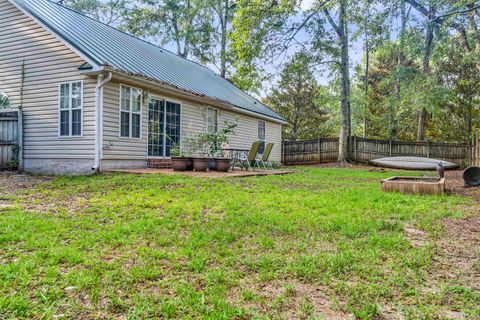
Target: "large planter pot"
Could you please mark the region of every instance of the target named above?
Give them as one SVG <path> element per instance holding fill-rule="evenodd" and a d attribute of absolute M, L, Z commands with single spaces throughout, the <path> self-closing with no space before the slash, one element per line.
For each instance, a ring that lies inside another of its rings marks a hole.
<path fill-rule="evenodd" d="M 186 171 L 193 171 L 194 169 L 194 162 L 193 158 L 189 157 L 191 158 L 187 158 L 187 164 Z"/>
<path fill-rule="evenodd" d="M 194 170 L 197 172 L 203 172 L 207 171 L 209 159 L 207 158 L 193 158 Z"/>
<path fill-rule="evenodd" d="M 217 169 L 216 165 L 216 161 L 215 158 L 209 158 L 208 161 L 208 167 L 209 171 L 216 171 Z"/>
<path fill-rule="evenodd" d="M 217 172 L 228 172 L 230 165 L 231 159 L 229 158 L 216 158 L 215 160 Z"/>
<path fill-rule="evenodd" d="M 173 171 L 184 171 L 187 169 L 188 159 L 189 158 L 181 157 L 171 157 Z"/>

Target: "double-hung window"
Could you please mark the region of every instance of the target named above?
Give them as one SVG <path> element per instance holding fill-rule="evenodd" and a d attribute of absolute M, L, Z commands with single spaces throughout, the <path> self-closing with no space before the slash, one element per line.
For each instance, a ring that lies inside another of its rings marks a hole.
<path fill-rule="evenodd" d="M 258 152 L 261 154 L 263 154 L 265 147 L 265 136 L 266 138 L 265 129 L 265 121 L 258 121 L 258 141 L 261 141 Z"/>
<path fill-rule="evenodd" d="M 127 86 L 121 85 L 120 118 L 120 136 L 130 138 L 141 138 L 141 115 L 142 93 L 140 89 L 135 88 Z"/>
<path fill-rule="evenodd" d="M 60 83 L 59 94 L 59 136 L 65 137 L 82 136 L 83 108 L 83 85 L 81 81 L 78 82 Z"/>
<path fill-rule="evenodd" d="M 206 132 L 209 133 L 216 134 L 218 131 L 218 110 L 213 108 L 207 108 L 206 127 Z"/>

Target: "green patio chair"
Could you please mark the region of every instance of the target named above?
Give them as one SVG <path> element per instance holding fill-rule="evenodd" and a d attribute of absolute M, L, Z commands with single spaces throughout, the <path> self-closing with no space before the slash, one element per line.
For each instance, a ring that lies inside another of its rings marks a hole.
<path fill-rule="evenodd" d="M 272 170 L 274 169 L 272 164 L 269 160 L 269 159 L 272 149 L 274 145 L 273 143 L 268 143 L 265 148 L 264 152 L 260 160 L 260 161 L 265 169 L 266 171 L 267 169 L 266 163 Z"/>
<path fill-rule="evenodd" d="M 257 159 L 257 156 L 259 148 L 261 141 L 257 141 L 253 143 L 247 155 L 246 156 L 242 156 L 233 160 L 232 169 L 233 170 L 237 161 L 242 165 L 242 168 L 249 169 L 247 170 L 252 171 L 256 164 L 261 171 L 261 169 L 259 159 Z"/>

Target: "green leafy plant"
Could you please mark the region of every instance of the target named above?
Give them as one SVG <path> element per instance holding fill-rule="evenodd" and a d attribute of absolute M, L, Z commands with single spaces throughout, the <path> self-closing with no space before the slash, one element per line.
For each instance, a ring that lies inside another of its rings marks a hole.
<path fill-rule="evenodd" d="M 238 125 L 238 117 L 234 120 L 225 120 L 223 128 L 219 129 L 216 133 L 204 133 L 200 134 L 199 138 L 200 142 L 204 145 L 207 151 L 208 156 L 215 157 L 213 156 L 218 156 L 221 154 L 222 146 L 229 143 L 230 135 L 234 133 L 235 130 Z"/>
<path fill-rule="evenodd" d="M 196 136 L 190 131 L 187 131 L 182 139 L 182 143 L 181 150 L 183 156 L 188 157 L 193 157 L 196 153 L 196 151 L 200 149 L 198 145 L 198 140 Z"/>
<path fill-rule="evenodd" d="M 181 151 L 180 144 L 178 143 L 173 143 L 170 148 L 170 155 L 173 157 L 179 157 L 183 156 Z"/>

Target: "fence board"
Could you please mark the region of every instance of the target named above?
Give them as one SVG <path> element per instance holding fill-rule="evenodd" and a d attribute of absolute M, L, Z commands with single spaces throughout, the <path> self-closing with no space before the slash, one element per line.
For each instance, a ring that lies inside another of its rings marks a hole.
<path fill-rule="evenodd" d="M 9 112 L 2 111 L 0 114 L 0 168 L 3 168 L 11 166 L 13 162 L 18 159 L 18 151 L 17 151 L 19 143 L 18 128 L 18 112 L 14 111 L 7 111 Z"/>
<path fill-rule="evenodd" d="M 433 158 L 452 162 L 465 167 L 475 162 L 480 164 L 480 148 L 479 137 L 475 138 L 477 142 L 471 146 L 467 144 L 460 144 L 437 142 L 412 142 L 368 139 L 359 137 L 350 137 L 349 144 L 350 159 L 359 162 L 365 163 L 371 160 L 384 157 L 397 156 L 416 156 Z M 339 143 L 338 138 L 320 138 L 318 139 L 303 141 L 284 141 L 283 158 L 283 162 L 288 165 L 295 164 L 312 164 L 336 161 L 338 157 L 338 149 Z"/>
<path fill-rule="evenodd" d="M 338 139 L 332 138 L 321 138 L 305 141 L 283 141 L 283 157 L 284 155 L 283 164 L 310 164 L 330 162 L 335 161 L 338 157 Z"/>
<path fill-rule="evenodd" d="M 475 166 L 480 166 L 480 133 L 478 133 L 474 136 L 473 140 L 472 161 L 472 165 Z"/>

